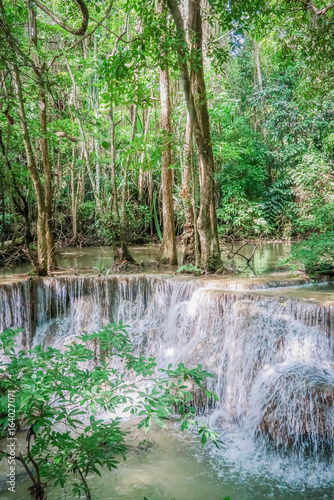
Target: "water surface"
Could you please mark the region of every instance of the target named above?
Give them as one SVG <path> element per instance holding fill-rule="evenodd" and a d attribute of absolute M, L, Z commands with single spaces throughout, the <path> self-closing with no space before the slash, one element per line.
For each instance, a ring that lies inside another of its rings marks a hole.
<path fill-rule="evenodd" d="M 259 276 L 275 272 L 283 271 L 280 261 L 288 256 L 290 251 L 290 244 L 286 243 L 258 243 L 251 263 L 251 267 L 247 267 L 247 261 L 239 255 L 232 256 L 241 246 L 240 254 L 248 258 L 252 255 L 254 245 L 241 242 L 236 242 L 222 248 L 222 260 L 226 261 L 233 258 L 233 262 L 239 271 L 251 276 L 255 274 Z M 98 247 L 85 247 L 81 248 L 73 247 L 58 248 L 58 263 L 60 267 L 79 268 L 88 272 L 93 269 L 98 270 L 108 269 L 112 267 L 114 262 L 112 246 L 100 246 Z M 159 245 L 143 245 L 129 247 L 132 254 L 137 262 L 146 264 L 157 259 L 159 251 Z M 10 268 L 0 268 L 0 276 L 20 275 L 28 273 L 31 268 L 30 264 L 26 263 L 21 265 Z M 178 266 L 161 266 L 162 271 L 176 271 L 178 267 L 182 265 L 182 256 L 181 249 L 179 246 L 178 251 Z"/>
<path fill-rule="evenodd" d="M 129 443 L 134 449 L 128 453 L 126 462 L 121 462 L 117 470 L 112 471 L 102 470 L 102 477 L 92 476 L 87 479 L 92 491 L 92 500 L 141 500 L 145 497 L 149 500 L 222 500 L 228 496 L 233 500 L 328 500 L 333 498 L 334 489 L 330 470 L 323 465 L 310 462 L 306 469 L 305 464 L 299 469 L 298 462 L 274 459 L 268 462 L 268 456 L 259 452 L 254 456 L 253 444 L 246 442 L 240 442 L 233 433 L 225 432 L 225 444 L 219 451 L 215 451 L 211 445 L 201 446 L 198 437 L 190 432 L 181 433 L 174 424 L 165 429 L 154 427 L 147 435 L 133 424 L 127 425 L 132 432 Z M 0 480 L 1 500 L 28 500 L 27 488 L 31 484 L 24 479 L 23 472 L 18 466 L 19 477 L 15 496 L 6 491 L 4 480 Z M 51 490 L 48 495 L 49 500 L 67 499 L 75 500 L 69 489 L 65 496 L 59 489 Z M 150 443 L 145 449 L 138 448 L 138 444 L 146 440 Z M 4 461 L 0 468 L 2 478 L 4 472 Z"/>

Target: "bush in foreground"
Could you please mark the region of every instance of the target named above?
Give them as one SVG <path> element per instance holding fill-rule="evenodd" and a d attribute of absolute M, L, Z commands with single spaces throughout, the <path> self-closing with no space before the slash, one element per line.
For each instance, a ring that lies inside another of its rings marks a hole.
<path fill-rule="evenodd" d="M 26 445 L 24 451 L 15 450 L 15 460 L 22 463 L 31 481 L 30 491 L 31 497 L 36 500 L 46 500 L 48 487 L 59 486 L 64 490 L 69 484 L 74 495 L 91 498 L 87 475 L 94 473 L 100 475 L 100 467 L 116 468 L 121 458 L 125 459 L 127 448 L 119 414 L 123 412 L 142 418 L 138 427 L 144 427 L 147 432 L 153 422 L 162 427 L 166 426 L 165 421 L 177 411 L 182 431 L 195 424 L 203 444 L 210 438 L 218 448 L 217 435 L 207 427 L 194 420 L 193 395 L 188 391 L 185 382 L 189 379 L 199 387 L 210 375 L 200 367 L 189 369 L 180 363 L 174 370 L 171 365 L 166 369 L 157 369 L 156 359 L 152 357 L 135 356 L 124 325 L 111 325 L 96 333 L 79 335 L 76 342 L 64 346 L 63 350 L 49 347 L 46 351 L 39 345 L 28 351 L 18 350 L 15 342 L 19 332 L 8 330 L 0 335 L 0 395 L 0 427 L 11 437 L 16 435 L 12 425 L 15 414 L 15 426 L 26 431 Z M 8 450 L 0 450 L 0 460 L 8 457 Z M 108 420 L 101 419 L 103 412 L 108 412 Z M 209 397 L 216 396 L 207 391 Z"/>

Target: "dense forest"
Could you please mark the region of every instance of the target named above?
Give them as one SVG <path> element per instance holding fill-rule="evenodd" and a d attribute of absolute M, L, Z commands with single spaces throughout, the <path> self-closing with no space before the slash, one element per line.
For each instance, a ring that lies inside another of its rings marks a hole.
<path fill-rule="evenodd" d="M 334 498 L 334 53 L 334 2 L 321 0 L 0 0 L 0 495 L 1 499 L 198 500 L 310 500 Z"/>
<path fill-rule="evenodd" d="M 116 262 L 132 261 L 129 243 L 161 242 L 160 262 L 176 264 L 176 244 L 182 245 L 185 261 L 209 271 L 219 267 L 221 242 L 230 240 L 307 238 L 314 233 L 331 235 L 334 228 L 334 199 L 333 60 L 334 5 L 322 1 L 298 0 L 275 1 L 171 0 L 86 0 L 60 1 L 0 0 L 0 193 L 1 264 L 10 264 L 16 259 L 29 259 L 41 276 L 57 266 L 56 246 L 114 245 Z"/>

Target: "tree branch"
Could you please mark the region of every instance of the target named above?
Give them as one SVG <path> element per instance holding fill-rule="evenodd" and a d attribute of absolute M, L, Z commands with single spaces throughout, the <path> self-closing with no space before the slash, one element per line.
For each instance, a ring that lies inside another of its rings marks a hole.
<path fill-rule="evenodd" d="M 330 4 L 325 7 L 325 8 L 318 10 L 317 14 L 318 16 L 322 16 L 326 14 L 330 9 L 334 8 L 334 4 Z"/>
<path fill-rule="evenodd" d="M 81 0 L 73 0 L 78 6 L 81 12 L 82 16 L 82 22 L 80 28 L 76 29 L 66 24 L 61 18 L 56 15 L 47 7 L 43 4 L 37 0 L 35 0 L 35 4 L 57 23 L 61 27 L 72 34 L 77 36 L 84 35 L 87 29 L 88 25 L 89 17 L 89 13 L 86 4 Z"/>
<path fill-rule="evenodd" d="M 89 37 L 94 34 L 97 29 L 104 21 L 109 15 L 111 11 L 113 4 L 113 0 L 111 0 L 109 5 L 106 10 L 105 14 L 102 19 L 98 22 L 94 28 L 82 38 L 73 43 L 72 45 L 65 50 L 64 51 L 65 54 L 69 51 L 71 50 L 88 37 Z M 57 58 L 61 56 L 63 52 L 56 54 L 51 61 L 49 65 L 49 69 L 51 67 Z"/>
<path fill-rule="evenodd" d="M 33 426 L 31 426 L 28 431 L 26 439 L 27 441 L 27 451 L 28 457 L 30 461 L 33 465 L 36 471 L 37 481 L 39 484 L 40 482 L 40 476 L 39 467 L 35 460 L 34 459 L 31 453 L 31 441 L 32 435 L 35 439 L 36 435 L 35 432 L 33 430 Z"/>
<path fill-rule="evenodd" d="M 36 481 L 32 473 L 24 459 L 21 453 L 18 454 L 20 455 L 15 455 L 15 460 L 20 461 L 26 470 L 27 473 L 35 486 L 36 482 Z M 0 449 L 0 453 L 7 457 L 9 456 L 8 453 Z"/>
<path fill-rule="evenodd" d="M 325 7 L 321 9 L 317 9 L 317 7 L 313 4 L 312 0 L 308 0 L 308 1 L 304 3 L 305 7 L 309 8 L 310 9 L 314 12 L 316 16 L 320 17 L 324 16 L 327 12 L 333 8 L 334 8 L 334 4 L 329 4 Z"/>

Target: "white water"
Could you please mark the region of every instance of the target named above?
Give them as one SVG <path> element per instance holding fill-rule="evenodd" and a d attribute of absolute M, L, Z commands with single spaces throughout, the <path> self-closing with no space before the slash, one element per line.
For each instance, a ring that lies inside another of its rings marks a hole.
<path fill-rule="evenodd" d="M 275 494 L 274 498 L 287 498 L 290 493 L 298 491 L 296 498 L 311 498 L 307 488 L 311 488 L 312 498 L 332 498 L 334 478 L 332 455 L 334 435 L 334 373 L 333 352 L 334 340 L 332 307 L 289 299 L 282 300 L 261 290 L 256 292 L 220 289 L 220 283 L 200 280 L 175 280 L 156 277 L 124 276 L 120 277 L 82 277 L 35 280 L 0 286 L 0 329 L 23 326 L 22 345 L 31 346 L 37 343 L 60 346 L 67 340 L 83 331 L 92 331 L 111 322 L 121 322 L 131 325 L 130 333 L 138 351 L 156 356 L 160 365 L 181 361 L 190 366 L 200 364 L 217 376 L 212 386 L 220 398 L 220 404 L 212 409 L 212 402 L 196 401 L 202 410 L 213 410 L 206 416 L 212 425 L 218 427 L 226 443 L 225 450 L 212 454 L 210 459 L 218 477 L 220 468 L 233 477 L 246 477 L 260 489 L 269 482 L 279 482 L 286 491 L 286 497 Z M 270 498 L 260 493 L 254 499 Z"/>

